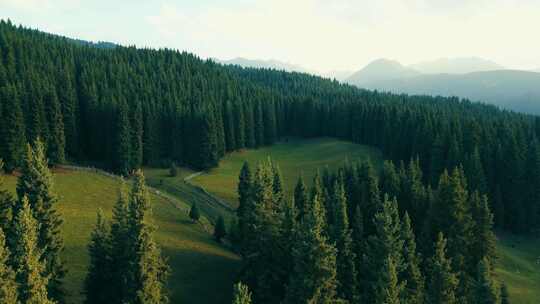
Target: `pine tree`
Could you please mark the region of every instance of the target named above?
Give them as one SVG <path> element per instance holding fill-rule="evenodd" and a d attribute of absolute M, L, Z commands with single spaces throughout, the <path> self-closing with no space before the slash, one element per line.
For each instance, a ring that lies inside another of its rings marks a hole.
<path fill-rule="evenodd" d="M 412 231 L 411 222 L 407 212 L 406 211 L 402 222 L 401 233 L 401 237 L 404 242 L 403 252 L 404 264 L 404 268 L 400 275 L 401 281 L 405 282 L 404 298 L 406 303 L 411 304 L 420 304 L 424 302 L 425 293 L 425 285 L 424 278 L 420 270 L 421 260 L 417 252 L 414 232 Z"/>
<path fill-rule="evenodd" d="M 493 278 L 490 262 L 486 257 L 478 263 L 476 284 L 475 285 L 475 291 L 474 302 L 481 304 L 501 304 L 500 287 Z"/>
<path fill-rule="evenodd" d="M 483 194 L 487 193 L 488 188 L 487 187 L 487 183 L 484 171 L 479 152 L 478 147 L 475 147 L 472 154 L 468 157 L 468 161 L 466 163 L 465 173 L 467 174 L 467 180 L 470 186 L 470 190 L 476 190 Z"/>
<path fill-rule="evenodd" d="M 5 236 L 2 229 L 0 227 L 0 303 L 7 304 L 18 304 L 17 297 L 17 285 L 15 279 L 15 273 L 11 267 L 8 263 L 10 258 L 10 252 L 7 246 Z"/>
<path fill-rule="evenodd" d="M 40 257 L 45 266 L 44 272 L 48 279 L 47 289 L 51 298 L 59 302 L 63 302 L 64 292 L 62 285 L 62 281 L 66 273 L 66 269 L 62 260 L 61 254 L 64 248 L 63 241 L 61 235 L 61 226 L 63 222 L 56 210 L 56 204 L 58 200 L 55 192 L 52 177 L 45 155 L 45 150 L 42 143 L 38 138 L 32 147 L 28 145 L 26 154 L 24 159 L 20 177 L 17 183 L 17 192 L 19 199 L 19 203 L 15 207 L 15 213 L 23 207 L 23 198 L 27 196 L 29 205 L 35 218 L 38 223 L 38 234 L 37 245 L 42 255 Z"/>
<path fill-rule="evenodd" d="M 189 217 L 191 218 L 193 222 L 198 222 L 200 218 L 200 213 L 196 203 L 194 203 L 191 208 L 189 213 Z"/>
<path fill-rule="evenodd" d="M 470 196 L 470 204 L 473 211 L 473 215 L 474 223 L 472 237 L 473 235 L 472 250 L 471 249 L 472 256 L 472 263 L 479 263 L 484 258 L 488 260 L 493 267 L 496 256 L 496 237 L 492 229 L 493 225 L 493 215 L 490 211 L 487 196 L 482 196 L 476 191 Z"/>
<path fill-rule="evenodd" d="M 338 285 L 337 293 L 339 297 L 346 300 L 350 303 L 355 303 L 359 301 L 359 295 L 357 289 L 357 283 L 356 256 L 353 251 L 353 247 L 352 232 L 349 225 L 347 210 L 347 205 L 344 188 L 342 182 L 335 181 L 333 189 L 333 196 L 332 200 L 336 210 L 335 223 L 333 231 L 333 240 L 335 240 L 337 252 L 336 265 Z"/>
<path fill-rule="evenodd" d="M 136 241 L 136 258 L 133 264 L 135 267 L 135 280 L 134 284 L 136 292 L 135 298 L 128 303 L 141 304 L 163 304 L 168 303 L 168 298 L 165 291 L 169 269 L 158 247 L 153 238 L 153 229 L 148 226 L 144 226 L 140 231 Z"/>
<path fill-rule="evenodd" d="M 113 216 L 111 224 L 110 236 L 111 246 L 111 271 L 112 280 L 111 289 L 115 291 L 111 296 L 109 300 L 110 303 L 122 303 L 127 296 L 128 292 L 128 287 L 126 283 L 129 279 L 131 266 L 130 261 L 132 247 L 130 243 L 131 239 L 129 232 L 130 227 L 128 209 L 128 196 L 125 183 L 122 181 L 119 189 L 118 198 L 113 208 Z"/>
<path fill-rule="evenodd" d="M 273 163 L 270 160 L 272 171 L 273 180 L 272 182 L 272 186 L 274 198 L 275 203 L 279 206 L 283 203 L 284 197 L 283 179 L 282 176 L 281 171 L 278 165 Z"/>
<path fill-rule="evenodd" d="M 372 286 L 375 290 L 374 304 L 400 304 L 400 297 L 402 290 L 402 285 L 398 281 L 398 270 L 395 262 L 392 257 L 388 256 L 384 261 L 376 282 Z"/>
<path fill-rule="evenodd" d="M 232 304 L 251 304 L 252 302 L 251 297 L 251 293 L 250 293 L 247 285 L 245 285 L 241 282 L 238 283 L 234 285 L 233 298 Z"/>
<path fill-rule="evenodd" d="M 129 175 L 132 169 L 131 164 L 131 157 L 132 153 L 131 148 L 131 136 L 129 116 L 128 112 L 129 112 L 127 104 L 125 102 L 121 102 L 117 110 L 116 120 L 115 141 L 114 160 L 113 169 L 120 174 L 125 176 Z"/>
<path fill-rule="evenodd" d="M 15 239 L 14 241 L 12 263 L 16 268 L 16 280 L 18 287 L 19 302 L 30 304 L 52 304 L 57 302 L 50 299 L 47 291 L 48 279 L 45 270 L 45 264 L 41 261 L 42 251 L 38 245 L 38 224 L 36 220 L 32 215 L 32 211 L 27 198 L 23 196 L 22 201 L 22 206 L 15 217 L 14 228 L 14 233 Z"/>
<path fill-rule="evenodd" d="M 249 163 L 245 161 L 240 172 L 238 186 L 237 191 L 239 198 L 239 206 L 237 210 L 237 216 L 242 220 L 245 216 L 244 212 L 245 212 L 251 198 L 251 193 L 252 177 L 250 168 Z"/>
<path fill-rule="evenodd" d="M 65 143 L 64 124 L 60 104 L 54 89 L 49 89 L 49 92 L 45 93 L 44 101 L 46 109 L 49 133 L 48 140 L 46 144 L 47 148 L 47 157 L 52 165 L 64 163 L 65 159 Z"/>
<path fill-rule="evenodd" d="M 390 201 L 386 196 L 381 210 L 376 213 L 373 221 L 375 229 L 375 233 L 369 236 L 364 257 L 364 262 L 363 273 L 366 277 L 366 282 L 370 287 L 365 289 L 364 299 L 378 299 L 379 303 L 383 303 L 387 301 L 394 303 L 395 298 L 394 294 L 401 295 L 404 285 L 402 281 L 394 281 L 393 275 L 398 275 L 403 267 L 403 259 L 402 250 L 404 243 L 400 235 L 401 227 L 397 207 L 397 202 L 394 200 Z"/>
<path fill-rule="evenodd" d="M 216 241 L 221 242 L 222 238 L 224 238 L 226 235 L 226 231 L 224 219 L 222 216 L 219 216 L 214 230 L 214 234 L 213 234 Z"/>
<path fill-rule="evenodd" d="M 0 146 L 0 158 L 4 159 L 6 172 L 10 173 L 21 164 L 21 159 L 24 154 L 26 141 L 23 115 L 20 102 L 15 87 L 11 86 L 5 86 L 0 92 L 0 100 L 3 104 L 0 123 L 0 138 L 2 139 L 2 143 Z"/>
<path fill-rule="evenodd" d="M 373 168 L 370 162 L 366 161 L 361 166 L 358 172 L 361 185 L 361 199 L 360 204 L 364 218 L 364 230 L 367 235 L 371 235 L 375 233 L 376 229 L 375 224 L 372 220 L 382 207 L 381 197 L 378 185 L 378 181 Z"/>
<path fill-rule="evenodd" d="M 399 197 L 400 191 L 400 179 L 394 164 L 392 161 L 384 161 L 383 165 L 383 169 L 381 175 L 381 182 L 380 180 L 381 188 L 381 192 L 390 196 L 388 197 Z"/>
<path fill-rule="evenodd" d="M 452 304 L 457 303 L 456 294 L 458 283 L 457 276 L 453 273 L 450 260 L 446 256 L 446 239 L 444 238 L 442 233 L 438 233 L 434 254 L 429 263 L 429 272 L 427 284 L 427 303 L 432 304 Z"/>
<path fill-rule="evenodd" d="M 111 242 L 108 228 L 104 218 L 102 210 L 100 209 L 97 214 L 97 221 L 91 236 L 91 240 L 88 246 L 90 261 L 88 272 L 85 281 L 86 304 L 95 304 L 104 303 L 115 298 L 112 294 L 117 291 L 111 288 L 114 284 L 111 271 L 113 266 L 111 262 Z"/>
<path fill-rule="evenodd" d="M 285 303 L 322 303 L 320 304 L 333 303 L 336 299 L 336 250 L 328 241 L 324 234 L 324 211 L 319 196 L 315 195 L 311 200 L 311 207 L 307 209 L 298 231 L 297 241 L 294 245 L 293 250 L 294 267 L 292 271 L 285 298 Z"/>
<path fill-rule="evenodd" d="M 302 219 L 303 218 L 306 211 L 307 206 L 308 202 L 307 191 L 305 183 L 304 183 L 302 175 L 300 175 L 300 176 L 295 187 L 294 194 L 294 198 L 295 206 L 298 212 L 298 219 Z"/>

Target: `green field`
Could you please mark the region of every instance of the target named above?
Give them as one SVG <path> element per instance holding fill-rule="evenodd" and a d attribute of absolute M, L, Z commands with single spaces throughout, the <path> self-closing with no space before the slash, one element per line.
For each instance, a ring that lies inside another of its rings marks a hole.
<path fill-rule="evenodd" d="M 172 269 L 169 286 L 171 303 L 230 303 L 232 285 L 241 262 L 237 256 L 215 242 L 210 235 L 200 225 L 191 223 L 182 208 L 189 208 L 185 204 L 177 206 L 172 202 L 155 195 L 151 195 L 155 223 L 158 227 L 156 238 L 161 245 Z M 102 208 L 110 219 L 113 204 L 116 200 L 119 182 L 112 178 L 89 172 L 71 171 L 61 171 L 54 174 L 56 190 L 60 197 L 58 208 L 64 219 L 63 232 L 66 248 L 64 257 L 69 271 L 65 280 L 66 287 L 69 293 L 68 303 L 82 303 L 82 286 L 88 264 L 87 244 L 95 221 L 97 208 Z M 14 192 L 16 181 L 16 177 L 6 176 L 4 187 Z"/>
<path fill-rule="evenodd" d="M 504 234 L 500 234 L 498 244 L 499 266 L 496 272 L 502 280 L 507 284 L 510 294 L 512 303 L 529 304 L 536 304 L 540 303 L 540 237 L 526 237 Z"/>
<path fill-rule="evenodd" d="M 379 166 L 382 162 L 382 154 L 375 148 L 329 138 L 317 138 L 319 139 L 291 140 L 255 150 L 246 150 L 230 153 L 221 160 L 219 166 L 202 175 L 193 178 L 191 182 L 204 188 L 213 194 L 229 202 L 236 208 L 238 199 L 236 191 L 239 173 L 244 161 L 248 161 L 254 170 L 258 162 L 264 161 L 270 158 L 279 165 L 283 176 L 286 192 L 290 194 L 299 176 L 302 175 L 307 184 L 310 184 L 317 170 L 327 166 L 332 170 L 344 164 L 345 160 L 356 161 L 370 159 L 375 166 Z"/>

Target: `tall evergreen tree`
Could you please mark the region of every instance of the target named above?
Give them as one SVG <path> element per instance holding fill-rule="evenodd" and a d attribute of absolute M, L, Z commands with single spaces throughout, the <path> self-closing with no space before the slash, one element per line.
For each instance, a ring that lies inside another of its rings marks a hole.
<path fill-rule="evenodd" d="M 21 165 L 21 161 L 24 154 L 26 140 L 23 116 L 20 101 L 14 86 L 10 85 L 0 89 L 0 100 L 3 105 L 1 111 L 2 118 L 0 121 L 0 136 L 2 143 L 0 146 L 0 158 L 3 158 L 5 165 L 4 169 L 9 173 Z"/>
<path fill-rule="evenodd" d="M 65 143 L 64 124 L 61 106 L 54 89 L 48 89 L 49 91 L 45 94 L 44 99 L 47 117 L 49 134 L 48 140 L 46 144 L 47 150 L 47 157 L 52 165 L 64 163 L 65 159 Z"/>
<path fill-rule="evenodd" d="M 336 262 L 337 277 L 338 283 L 337 293 L 339 297 L 346 300 L 350 303 L 355 303 L 359 301 L 359 296 L 357 288 L 357 283 L 356 256 L 353 247 L 352 232 L 349 224 L 347 212 L 347 205 L 345 191 L 342 182 L 334 182 L 332 201 L 336 208 L 335 222 L 333 232 L 333 239 L 336 244 L 337 253 Z"/>
<path fill-rule="evenodd" d="M 493 215 L 490 211 L 487 196 L 482 196 L 476 191 L 470 196 L 470 204 L 473 212 L 474 223 L 472 237 L 473 235 L 472 250 L 471 249 L 472 257 L 472 263 L 479 263 L 484 258 L 488 260 L 493 267 L 496 256 L 496 237 L 492 229 L 493 225 Z"/>
<path fill-rule="evenodd" d="M 403 297 L 405 303 L 412 304 L 421 304 L 424 302 L 425 294 L 425 283 L 423 275 L 420 269 L 421 265 L 421 260 L 416 248 L 416 244 L 414 232 L 412 231 L 411 222 L 407 212 L 405 212 L 402 223 L 401 232 L 401 237 L 404 243 L 403 252 L 404 267 L 400 275 L 401 281 L 405 283 L 405 287 Z"/>
<path fill-rule="evenodd" d="M 492 272 L 490 262 L 487 258 L 483 258 L 478 264 L 477 272 L 477 276 L 475 284 L 475 288 L 474 303 L 485 304 L 501 304 L 500 292 L 500 288 L 492 276 Z"/>
<path fill-rule="evenodd" d="M 130 127 L 129 112 L 127 104 L 125 102 L 121 102 L 117 109 L 116 122 L 115 137 L 115 141 L 114 160 L 113 169 L 117 172 L 125 176 L 126 176 L 130 173 L 132 169 L 131 164 L 131 158 L 132 154 L 131 147 L 131 132 Z"/>
<path fill-rule="evenodd" d="M 85 293 L 86 297 L 85 302 L 87 304 L 95 304 L 104 303 L 113 299 L 114 299 L 113 293 L 117 292 L 110 287 L 114 286 L 113 277 L 111 272 L 113 265 L 111 262 L 111 245 L 109 231 L 101 209 L 97 212 L 97 221 L 91 236 L 91 240 L 88 246 L 90 261 L 88 272 L 85 281 Z"/>
<path fill-rule="evenodd" d="M 333 303 L 336 299 L 336 250 L 333 246 L 329 244 L 324 232 L 324 212 L 319 196 L 315 195 L 310 201 L 311 205 L 304 217 L 300 225 L 296 243 L 293 248 L 294 267 L 292 271 L 285 299 L 285 303 Z"/>
<path fill-rule="evenodd" d="M 400 235 L 401 227 L 397 207 L 397 203 L 395 199 L 391 201 L 386 196 L 381 210 L 376 213 L 373 221 L 375 228 L 375 233 L 369 236 L 364 257 L 364 266 L 362 270 L 367 279 L 363 282 L 366 286 L 363 300 L 376 299 L 376 303 L 383 303 L 386 301 L 393 303 L 400 300 L 395 295 L 401 295 L 404 288 L 404 282 L 398 280 L 397 276 L 403 267 L 403 256 L 402 252 L 404 243 Z M 395 281 L 393 276 L 396 276 Z"/>
<path fill-rule="evenodd" d="M 17 289 L 17 285 L 15 279 L 15 273 L 9 264 L 10 252 L 7 246 L 5 236 L 2 229 L 0 227 L 0 303 L 9 304 L 18 304 L 17 298 L 18 296 Z"/>
<path fill-rule="evenodd" d="M 248 286 L 243 284 L 244 283 L 240 282 L 234 285 L 233 298 L 232 304 L 250 304 L 252 303 L 251 298 L 251 294 L 249 291 Z"/>
<path fill-rule="evenodd" d="M 196 203 L 194 203 L 191 208 L 189 213 L 189 217 L 191 218 L 193 222 L 198 222 L 200 218 L 200 213 Z"/>
<path fill-rule="evenodd" d="M 301 219 L 304 217 L 308 203 L 307 189 L 302 176 L 301 174 L 294 189 L 294 200 L 295 206 L 298 212 L 298 218 Z"/>
<path fill-rule="evenodd" d="M 15 265 L 16 277 L 18 288 L 19 301 L 23 303 L 32 304 L 52 304 L 56 302 L 51 299 L 47 291 L 49 277 L 46 273 L 45 265 L 41 260 L 42 252 L 38 245 L 38 223 L 32 214 L 32 211 L 27 198 L 23 196 L 22 200 L 22 205 L 15 218 L 14 227 L 14 235 L 15 237 L 13 249 L 12 265 Z"/>
<path fill-rule="evenodd" d="M 153 229 L 146 225 L 140 231 L 136 241 L 136 258 L 133 264 L 135 268 L 135 286 L 136 293 L 134 298 L 128 303 L 143 304 L 163 304 L 168 303 L 168 298 L 166 294 L 166 286 L 169 269 L 158 247 L 153 238 Z"/>
<path fill-rule="evenodd" d="M 45 267 L 44 272 L 48 280 L 47 290 L 51 298 L 58 302 L 62 302 L 64 297 L 64 291 L 62 287 L 62 281 L 66 273 L 66 269 L 62 260 L 61 254 L 64 248 L 63 241 L 61 234 L 61 226 L 63 222 L 56 209 L 57 197 L 55 191 L 51 172 L 48 168 L 48 163 L 45 157 L 45 149 L 43 144 L 38 138 L 32 147 L 28 145 L 21 171 L 21 175 L 17 183 L 17 193 L 19 198 L 19 202 L 15 207 L 15 214 L 24 207 L 24 197 L 28 197 L 28 202 L 34 217 L 38 223 L 37 245 L 41 254 L 40 258 Z"/>
<path fill-rule="evenodd" d="M 128 196 L 125 183 L 122 181 L 119 189 L 118 198 L 113 208 L 113 215 L 110 232 L 111 250 L 111 269 L 110 269 L 112 280 L 111 289 L 116 291 L 110 296 L 109 302 L 114 303 L 123 303 L 123 299 L 127 298 L 128 290 L 128 286 L 126 286 L 126 282 L 128 282 L 129 278 L 131 264 L 130 263 L 130 240 L 129 231 Z"/>
<path fill-rule="evenodd" d="M 442 233 L 438 233 L 434 254 L 429 263 L 429 271 L 427 285 L 427 303 L 432 304 L 451 304 L 458 303 L 456 295 L 458 281 L 457 277 L 452 270 L 451 262 L 446 255 L 446 239 L 444 238 Z"/>

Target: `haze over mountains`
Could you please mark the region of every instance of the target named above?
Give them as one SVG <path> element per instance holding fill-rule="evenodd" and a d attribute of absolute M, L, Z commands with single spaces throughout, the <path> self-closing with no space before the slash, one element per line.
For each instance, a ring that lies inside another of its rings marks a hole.
<path fill-rule="evenodd" d="M 344 82 L 364 88 L 400 93 L 430 95 L 453 96 L 496 105 L 511 110 L 540 115 L 540 69 L 530 71 L 510 70 L 492 61 L 476 57 L 462 57 L 460 58 L 443 58 L 431 61 L 422 62 L 406 66 L 397 61 L 383 58 L 375 60 L 356 72 L 344 71 L 337 71 L 322 73 L 296 65 L 275 60 L 254 60 L 242 58 L 237 58 L 229 60 L 215 60 L 223 64 L 230 64 L 254 68 L 263 68 L 314 74 Z"/>

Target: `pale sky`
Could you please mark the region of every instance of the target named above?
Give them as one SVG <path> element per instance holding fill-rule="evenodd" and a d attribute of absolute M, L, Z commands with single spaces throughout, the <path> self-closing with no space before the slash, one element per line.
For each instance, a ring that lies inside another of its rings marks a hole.
<path fill-rule="evenodd" d="M 333 70 L 356 70 L 376 58 L 390 58 L 408 64 L 445 57 L 480 57 L 494 61 L 508 68 L 525 69 L 540 68 L 540 0 L 432 0 L 261 0 L 257 1 L 237 0 L 0 0 L 0 18 L 10 19 L 15 23 L 71 37 L 95 41 L 107 41 L 142 47 L 168 47 L 192 52 L 204 58 L 211 57 L 223 59 L 242 57 L 253 59 L 274 59 L 299 65 L 322 72 Z"/>

